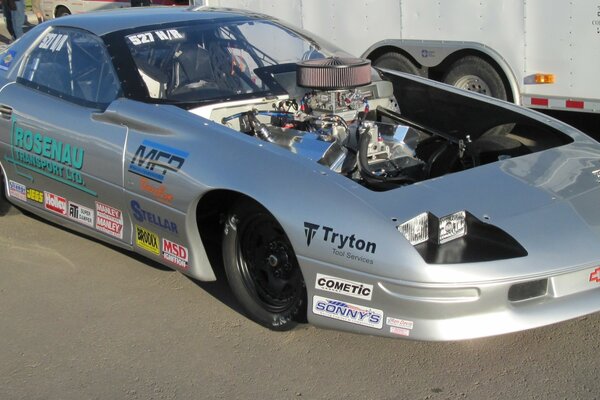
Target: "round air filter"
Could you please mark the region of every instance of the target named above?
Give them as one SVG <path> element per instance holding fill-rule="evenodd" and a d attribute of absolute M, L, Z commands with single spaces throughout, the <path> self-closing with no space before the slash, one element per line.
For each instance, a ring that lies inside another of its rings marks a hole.
<path fill-rule="evenodd" d="M 370 60 L 354 58 L 344 58 L 330 57 L 330 58 L 302 61 L 297 64 L 297 86 L 318 90 L 338 90 L 349 89 L 370 84 L 371 82 L 371 64 Z"/>

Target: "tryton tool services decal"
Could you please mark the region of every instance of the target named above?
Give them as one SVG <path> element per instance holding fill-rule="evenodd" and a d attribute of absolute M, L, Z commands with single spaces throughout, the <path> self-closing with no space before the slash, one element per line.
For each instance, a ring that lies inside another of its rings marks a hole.
<path fill-rule="evenodd" d="M 367 255 L 376 253 L 377 244 L 361 238 L 357 238 L 355 234 L 348 235 L 337 231 L 334 228 L 323 225 L 324 226 L 308 222 L 304 222 L 304 227 L 307 246 L 310 246 L 316 240 L 321 240 L 332 245 L 331 249 L 333 254 L 350 260 L 362 262 L 368 264 L 374 264 L 372 259 L 356 253 L 356 251 Z"/>
<path fill-rule="evenodd" d="M 49 135 L 39 132 L 34 132 L 18 125 L 17 121 L 13 119 L 11 133 L 11 154 L 4 156 L 6 160 L 16 166 L 30 170 L 94 196 L 97 193 L 87 188 L 81 170 L 84 164 L 85 149 L 56 139 Z M 29 177 L 32 182 L 34 177 Z"/>

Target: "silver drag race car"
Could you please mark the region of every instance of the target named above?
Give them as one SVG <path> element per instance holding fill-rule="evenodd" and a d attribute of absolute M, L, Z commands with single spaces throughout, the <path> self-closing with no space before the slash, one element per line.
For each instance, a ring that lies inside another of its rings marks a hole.
<path fill-rule="evenodd" d="M 232 290 L 250 318 L 271 329 L 286 330 L 303 318 L 319 326 L 369 334 L 427 340 L 454 340 L 499 334 L 541 326 L 600 311 L 600 145 L 577 130 L 524 108 L 413 76 L 372 69 L 368 60 L 355 59 L 323 41 L 264 16 L 230 10 L 169 8 L 127 10 L 61 18 L 34 28 L 0 55 L 0 161 L 7 201 L 54 223 L 138 253 L 202 281 L 216 280 L 215 269 L 222 265 Z M 222 256 L 208 256 L 206 244 L 220 241 Z"/>

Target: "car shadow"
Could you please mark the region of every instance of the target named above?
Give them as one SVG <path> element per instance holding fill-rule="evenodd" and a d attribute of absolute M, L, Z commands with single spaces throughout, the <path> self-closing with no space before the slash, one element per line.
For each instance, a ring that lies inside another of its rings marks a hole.
<path fill-rule="evenodd" d="M 217 300 L 239 314 L 244 315 L 244 312 L 231 291 L 227 282 L 220 253 L 220 240 L 216 237 L 209 237 L 205 244 L 208 258 L 215 273 L 217 280 L 210 282 L 200 281 L 194 278 L 184 275 L 187 278 L 197 286 Z M 125 249 L 119 247 L 47 220 L 39 216 L 17 206 L 12 205 L 7 202 L 4 203 L 0 201 L 0 215 L 11 215 L 21 213 L 26 216 L 32 218 L 41 223 L 49 224 L 58 229 L 80 236 L 116 251 L 150 267 L 156 270 L 163 271 L 169 273 L 178 273 L 178 271 L 163 265 L 138 253 Z M 3 207 L 7 207 L 3 214 Z"/>

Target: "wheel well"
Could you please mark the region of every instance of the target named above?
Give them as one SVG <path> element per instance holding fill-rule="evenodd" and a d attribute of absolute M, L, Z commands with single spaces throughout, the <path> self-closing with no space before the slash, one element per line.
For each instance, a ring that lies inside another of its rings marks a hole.
<path fill-rule="evenodd" d="M 482 52 L 472 49 L 463 49 L 455 52 L 446 57 L 439 65 L 429 68 L 429 78 L 438 81 L 442 81 L 445 75 L 453 63 L 462 58 L 469 56 L 479 57 L 487 62 L 494 68 L 501 78 L 505 88 L 508 97 L 507 101 L 514 102 L 514 94 L 505 72 L 493 58 Z"/>
<path fill-rule="evenodd" d="M 58 16 L 59 10 L 63 10 L 67 11 L 67 13 L 71 14 L 70 10 L 65 6 L 61 5 L 60 5 L 56 7 L 54 13 L 54 17 Z"/>
<path fill-rule="evenodd" d="M 376 49 L 367 56 L 366 58 L 373 62 L 384 54 L 386 53 L 395 52 L 403 55 L 404 56 L 417 67 L 422 70 L 423 66 L 419 63 L 408 53 L 402 49 L 397 47 L 391 46 L 384 46 Z"/>
<path fill-rule="evenodd" d="M 244 198 L 260 203 L 250 197 L 236 191 L 217 189 L 206 194 L 199 200 L 196 210 L 196 220 L 201 240 L 214 273 L 218 280 L 225 277 L 223 267 L 222 246 L 223 234 L 222 236 L 224 219 L 228 211 L 235 203 Z"/>

